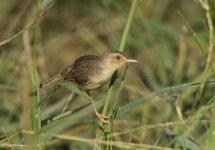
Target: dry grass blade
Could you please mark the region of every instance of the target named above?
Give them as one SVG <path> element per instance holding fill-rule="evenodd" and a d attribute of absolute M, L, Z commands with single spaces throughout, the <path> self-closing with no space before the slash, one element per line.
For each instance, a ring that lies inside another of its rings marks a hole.
<path fill-rule="evenodd" d="M 50 4 L 47 8 L 43 10 L 39 17 L 33 20 L 33 22 L 26 26 L 20 31 L 7 39 L 0 42 L 0 46 L 2 46 L 13 40 L 15 38 L 22 34 L 23 32 L 33 27 L 39 20 L 45 16 L 54 4 L 54 2 Z"/>

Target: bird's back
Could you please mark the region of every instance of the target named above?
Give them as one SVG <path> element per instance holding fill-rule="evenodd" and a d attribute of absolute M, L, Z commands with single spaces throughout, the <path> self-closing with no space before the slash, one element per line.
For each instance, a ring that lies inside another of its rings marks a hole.
<path fill-rule="evenodd" d="M 99 66 L 97 62 L 99 61 L 99 57 L 95 55 L 87 55 L 85 56 L 79 57 L 78 59 L 74 61 L 74 63 L 65 69 L 62 73 L 62 75 L 66 81 L 70 81 L 78 85 L 78 86 L 85 87 L 90 84 L 91 84 L 92 79 L 95 74 L 99 73 Z"/>

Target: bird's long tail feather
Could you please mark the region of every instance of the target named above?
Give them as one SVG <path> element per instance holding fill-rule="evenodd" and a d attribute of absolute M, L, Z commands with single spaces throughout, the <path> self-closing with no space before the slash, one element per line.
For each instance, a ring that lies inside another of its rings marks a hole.
<path fill-rule="evenodd" d="M 56 85 L 60 84 L 63 80 L 62 76 L 63 75 L 59 74 L 55 76 L 47 80 L 46 80 L 41 83 L 40 84 L 40 88 L 42 91 L 46 91 Z M 34 88 L 36 87 L 32 88 L 29 92 L 30 95 L 32 95 L 36 94 L 36 88 Z"/>

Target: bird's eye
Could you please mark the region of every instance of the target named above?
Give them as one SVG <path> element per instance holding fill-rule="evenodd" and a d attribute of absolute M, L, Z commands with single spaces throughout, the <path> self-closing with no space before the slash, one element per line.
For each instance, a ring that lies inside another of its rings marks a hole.
<path fill-rule="evenodd" d="M 120 60 L 121 58 L 118 54 L 116 57 L 117 60 Z"/>

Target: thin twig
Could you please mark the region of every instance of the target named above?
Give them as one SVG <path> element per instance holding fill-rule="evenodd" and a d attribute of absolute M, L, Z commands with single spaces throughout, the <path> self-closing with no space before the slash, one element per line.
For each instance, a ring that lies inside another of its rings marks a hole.
<path fill-rule="evenodd" d="M 199 2 L 205 11 L 206 13 L 206 17 L 208 25 L 209 33 L 209 40 L 208 53 L 206 61 L 206 65 L 202 76 L 201 83 L 204 83 L 206 80 L 210 70 L 210 68 L 212 61 L 212 57 L 214 46 L 214 36 L 213 38 L 214 34 L 214 30 L 213 28 L 212 17 L 210 11 L 209 1 L 207 0 L 199 0 Z M 202 96 L 204 90 L 205 84 L 202 84 L 199 89 L 195 99 L 194 103 L 192 107 L 192 112 L 193 114 L 195 110 L 194 109 L 199 106 L 196 105 L 200 105 L 200 100 Z"/>
<path fill-rule="evenodd" d="M 20 35 L 25 31 L 31 28 L 35 25 L 36 25 L 37 22 L 46 15 L 51 8 L 55 3 L 54 1 L 53 3 L 52 3 L 46 8 L 44 10 L 38 17 L 33 20 L 33 22 L 26 26 L 20 31 L 7 39 L 0 42 L 0 46 L 2 46 L 6 44 Z"/>

